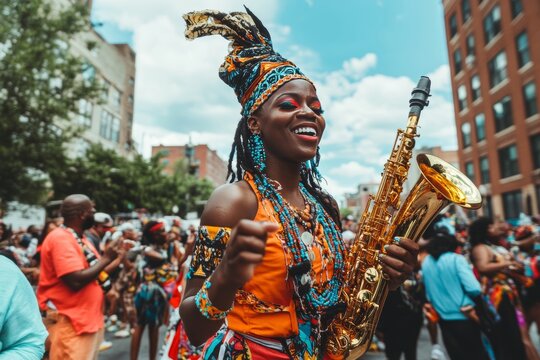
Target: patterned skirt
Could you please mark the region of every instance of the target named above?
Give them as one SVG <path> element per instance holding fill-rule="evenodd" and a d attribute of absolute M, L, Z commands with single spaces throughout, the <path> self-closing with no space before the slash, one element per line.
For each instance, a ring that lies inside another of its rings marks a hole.
<path fill-rule="evenodd" d="M 163 289 L 155 281 L 145 282 L 141 284 L 135 295 L 134 301 L 137 314 L 137 323 L 142 326 L 147 325 L 161 325 L 163 321 L 165 312 L 168 306 L 167 299 L 167 295 Z"/>
<path fill-rule="evenodd" d="M 223 359 L 232 360 L 264 360 L 268 359 L 285 360 L 291 359 L 287 353 L 283 351 L 283 347 L 279 341 L 269 340 L 250 337 L 237 333 L 223 326 L 213 337 L 206 342 L 201 358 L 205 360 L 219 360 Z"/>

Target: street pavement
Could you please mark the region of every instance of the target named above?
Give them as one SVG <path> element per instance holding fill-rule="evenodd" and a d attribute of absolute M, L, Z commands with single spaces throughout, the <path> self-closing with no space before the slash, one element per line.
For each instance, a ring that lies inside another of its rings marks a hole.
<path fill-rule="evenodd" d="M 130 337 L 123 339 L 116 339 L 110 334 L 106 334 L 106 339 L 113 342 L 113 347 L 100 353 L 99 360 L 118 360 L 129 359 Z M 423 327 L 419 337 L 417 355 L 417 360 L 429 360 L 431 352 L 431 345 L 426 327 Z M 139 360 L 148 360 L 148 337 L 147 332 L 144 332 L 142 341 Z M 361 360 L 385 360 L 386 358 L 383 352 L 368 352 Z M 540 340 L 534 324 L 531 328 L 531 337 L 537 349 L 540 350 Z M 160 332 L 159 349 L 163 342 L 165 331 L 165 326 L 162 326 Z M 439 343 L 444 347 L 440 338 L 440 330 L 439 333 Z"/>
<path fill-rule="evenodd" d="M 121 339 L 117 339 L 110 333 L 105 334 L 106 340 L 113 342 L 113 346 L 109 349 L 101 352 L 99 356 L 99 360 L 120 360 L 129 359 L 130 353 L 130 349 L 131 337 Z M 145 360 L 149 359 L 149 349 L 148 332 L 147 328 L 143 335 L 141 343 L 141 347 L 139 353 L 139 360 Z M 165 326 L 160 327 L 160 335 L 158 345 L 158 354 L 160 349 L 163 342 L 166 330 Z"/>

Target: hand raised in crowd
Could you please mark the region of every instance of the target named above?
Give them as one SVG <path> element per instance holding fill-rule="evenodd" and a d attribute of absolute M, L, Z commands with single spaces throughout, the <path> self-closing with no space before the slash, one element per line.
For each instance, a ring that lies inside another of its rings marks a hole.
<path fill-rule="evenodd" d="M 392 244 L 385 246 L 385 253 L 379 258 L 384 272 L 389 277 L 389 286 L 390 290 L 394 290 L 400 286 L 413 272 L 417 264 L 417 260 L 419 249 L 419 245 L 410 239 L 401 237 Z"/>
<path fill-rule="evenodd" d="M 116 259 L 120 254 L 121 253 L 125 253 L 125 252 L 120 245 L 122 244 L 122 239 L 120 238 L 121 239 L 114 240 L 107 245 L 104 251 L 103 256 L 103 257 L 107 258 L 112 261 Z"/>
<path fill-rule="evenodd" d="M 238 224 L 232 231 L 222 262 L 218 268 L 222 273 L 226 282 L 236 288 L 240 288 L 253 277 L 256 266 L 261 263 L 264 255 L 268 234 L 277 231 L 279 228 L 278 224 L 267 222 L 259 222 L 248 220 L 241 220 Z"/>
<path fill-rule="evenodd" d="M 508 268 L 511 272 L 512 271 L 520 273 L 523 273 L 525 269 L 525 267 L 523 263 L 519 261 L 515 261 L 513 260 L 509 262 Z"/>

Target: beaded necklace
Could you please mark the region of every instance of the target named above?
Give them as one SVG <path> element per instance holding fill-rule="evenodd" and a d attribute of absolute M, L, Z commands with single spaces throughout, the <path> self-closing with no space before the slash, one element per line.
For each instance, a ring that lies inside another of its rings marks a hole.
<path fill-rule="evenodd" d="M 292 262 L 288 267 L 288 274 L 292 279 L 295 297 L 305 313 L 313 316 L 320 320 L 329 308 L 338 304 L 339 292 L 343 279 L 343 247 L 340 233 L 337 227 L 318 202 L 307 190 L 304 185 L 300 183 L 300 191 L 305 200 L 311 216 L 311 225 L 300 214 L 296 214 L 294 209 L 281 195 L 277 190 L 273 180 L 268 179 L 265 174 L 253 176 L 254 182 L 262 196 L 270 201 L 271 205 L 283 228 L 282 233 L 286 247 L 292 256 Z M 332 277 L 314 287 L 314 271 L 311 264 L 314 258 L 312 246 L 313 240 L 317 238 L 318 223 L 322 228 L 323 234 L 327 240 L 328 247 L 327 256 L 333 258 L 333 270 Z M 302 233 L 296 222 L 300 218 L 299 223 L 305 228 Z"/>

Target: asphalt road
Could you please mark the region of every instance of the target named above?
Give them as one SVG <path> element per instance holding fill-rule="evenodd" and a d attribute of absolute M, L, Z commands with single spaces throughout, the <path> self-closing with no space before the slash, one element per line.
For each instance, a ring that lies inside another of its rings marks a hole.
<path fill-rule="evenodd" d="M 99 360 L 120 360 L 129 359 L 130 353 L 130 349 L 131 337 L 120 339 L 115 339 L 110 332 L 106 334 L 106 340 L 111 341 L 114 345 L 109 349 L 101 352 L 99 356 Z M 139 360 L 145 360 L 149 359 L 149 350 L 148 331 L 146 330 L 143 336 L 139 353 Z M 166 327 L 163 325 L 160 329 L 160 335 L 158 349 L 158 354 L 160 348 L 163 343 Z"/>
<path fill-rule="evenodd" d="M 113 347 L 100 353 L 99 360 L 118 360 L 129 359 L 130 338 L 120 339 L 114 339 L 111 334 L 106 334 L 107 340 L 113 341 Z M 431 346 L 428 333 L 425 327 L 424 327 L 421 332 L 418 343 L 418 349 L 417 356 L 418 360 L 430 360 Z M 142 341 L 139 360 L 148 360 L 148 338 L 147 333 L 144 333 Z M 361 360 L 384 360 L 386 358 L 383 352 L 368 352 Z M 531 328 L 531 337 L 538 351 L 540 349 L 540 340 L 534 324 Z M 161 326 L 159 347 L 162 345 L 165 332 L 165 326 Z M 442 340 L 439 340 L 439 344 L 442 344 Z"/>

